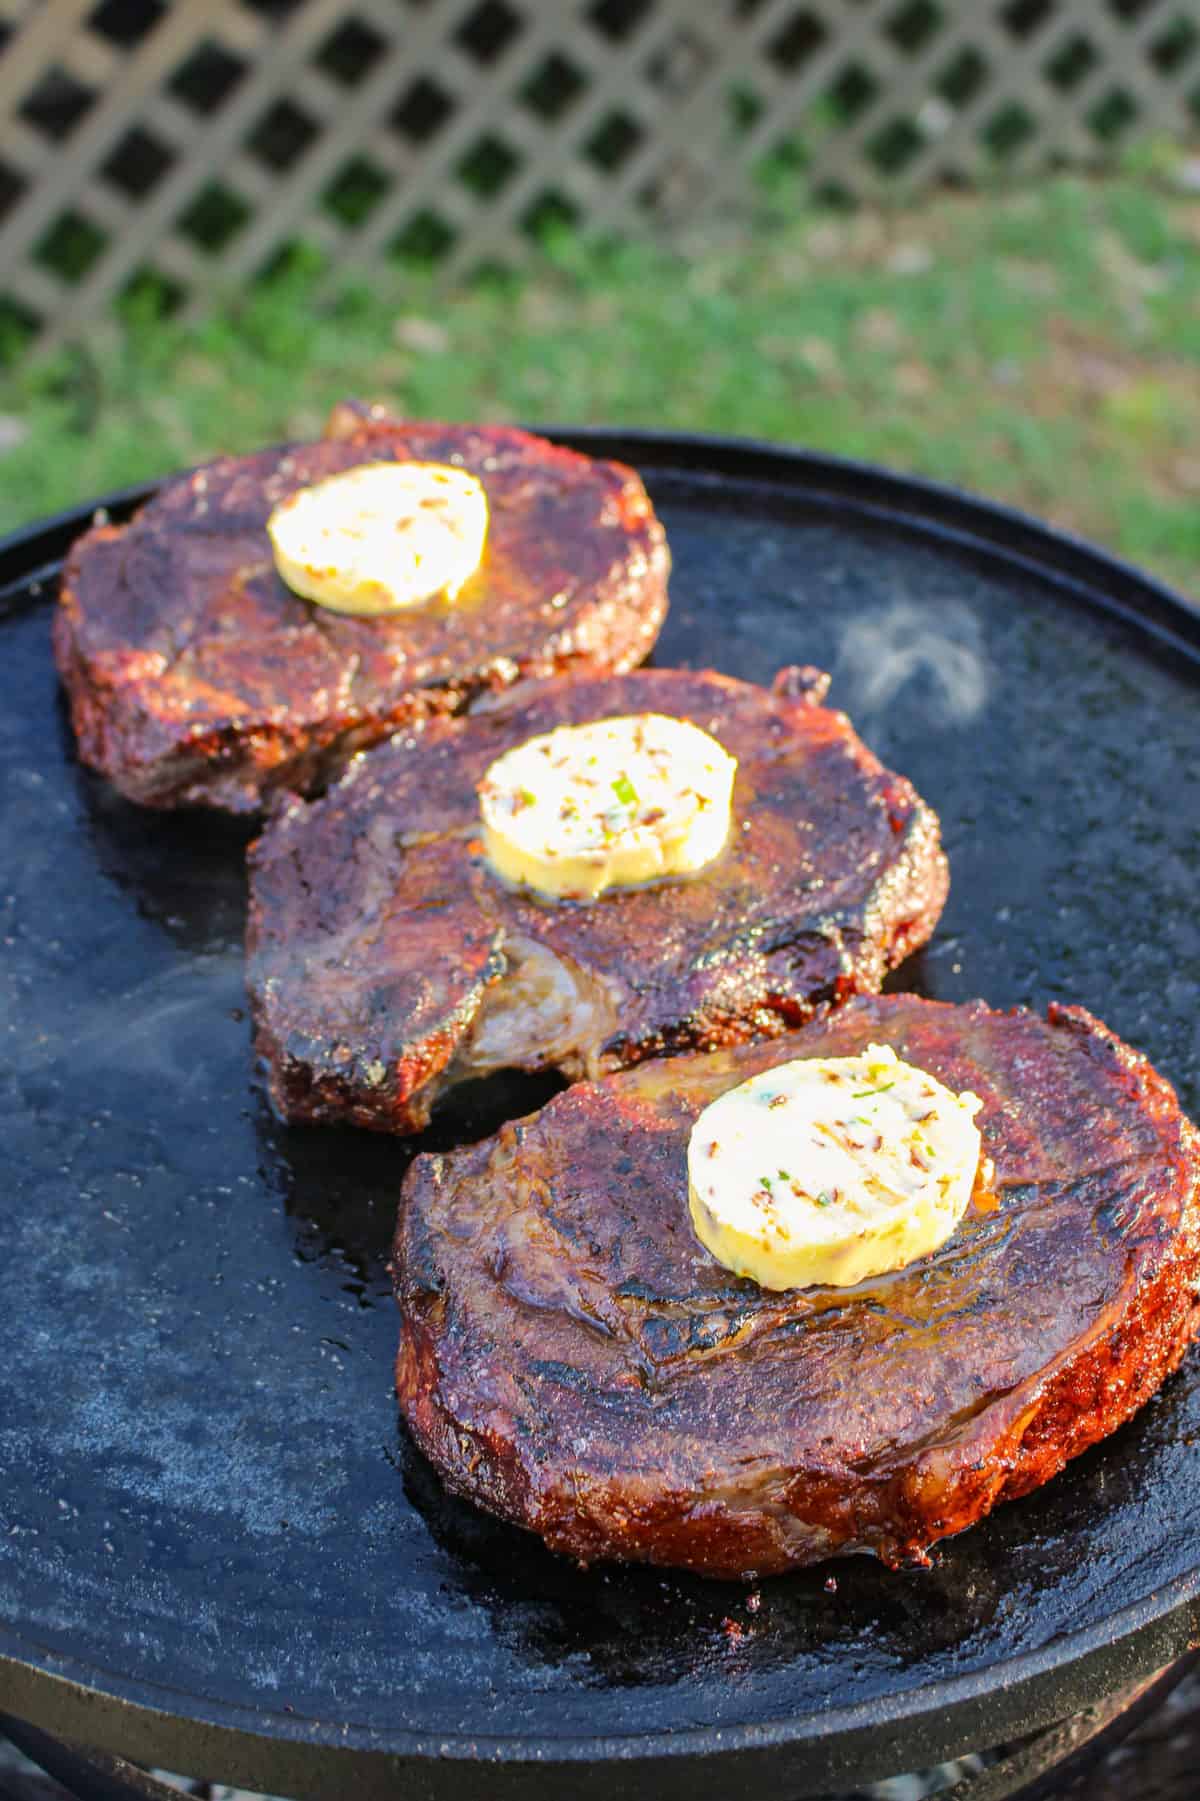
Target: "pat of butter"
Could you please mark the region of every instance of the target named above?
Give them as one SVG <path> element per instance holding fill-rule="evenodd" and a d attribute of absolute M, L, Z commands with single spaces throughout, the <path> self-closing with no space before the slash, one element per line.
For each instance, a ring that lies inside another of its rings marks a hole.
<path fill-rule="evenodd" d="M 729 833 L 735 761 L 713 737 L 689 722 L 657 714 L 639 714 L 562 727 L 524 742 L 493 761 L 479 787 L 485 853 L 502 878 L 555 898 L 594 899 L 605 890 L 698 872 L 720 854 Z"/>
<path fill-rule="evenodd" d="M 888 1046 L 872 1045 L 858 1056 L 785 1062 L 726 1092 L 699 1114 L 688 1147 L 689 1202 L 693 1225 L 702 1242 L 723 1265 L 771 1290 L 819 1284 L 846 1286 L 907 1265 L 937 1248 L 950 1236 L 969 1203 L 980 1161 L 981 1137 L 973 1119 L 982 1102 L 970 1092 L 955 1093 L 920 1068 L 904 1063 Z"/>
<path fill-rule="evenodd" d="M 460 469 L 435 464 L 382 462 L 359 465 L 293 493 L 273 510 L 267 524 L 279 575 L 298 595 L 338 612 L 367 615 L 385 614 L 418 606 L 441 594 L 452 599 L 481 562 L 488 525 L 488 505 L 480 481 Z"/>

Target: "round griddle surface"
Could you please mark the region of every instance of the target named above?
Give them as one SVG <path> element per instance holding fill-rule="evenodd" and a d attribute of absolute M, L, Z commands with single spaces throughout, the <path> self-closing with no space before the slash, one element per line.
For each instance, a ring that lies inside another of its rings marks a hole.
<path fill-rule="evenodd" d="M 1200 1621 L 1197 1508 L 1200 1360 L 1194 1355 L 1137 1419 L 1050 1484 L 937 1550 L 932 1570 L 895 1573 L 856 1559 L 756 1585 L 717 1584 L 650 1570 L 577 1570 L 444 1493 L 399 1429 L 390 1378 L 397 1330 L 385 1261 L 408 1145 L 362 1134 L 281 1128 L 267 1110 L 252 1063 L 242 981 L 245 831 L 221 822 L 140 812 L 76 764 L 48 649 L 49 571 L 87 513 L 0 545 L 0 583 L 10 583 L 0 631 L 0 892 L 4 1254 L 0 1277 L 0 1708 L 71 1736 L 203 1774 L 297 1795 L 384 1794 L 401 1774 L 414 1793 L 678 1795 L 751 1793 L 766 1776 L 812 1790 L 836 1787 L 1024 1731 L 1178 1655 Z M 1200 625 L 1184 603 L 1118 564 L 1011 515 L 878 472 L 734 444 L 571 434 L 642 469 L 673 546 L 672 611 L 655 661 L 713 666 L 764 683 L 783 662 L 813 662 L 833 671 L 832 700 L 940 812 L 952 870 L 952 896 L 933 943 L 892 981 L 943 1000 L 1082 1001 L 1151 1057 L 1194 1114 L 1200 1104 L 1200 785 L 1196 781 Z M 433 1139 L 450 1144 L 538 1104 L 554 1085 L 513 1080 L 470 1095 L 436 1120 Z"/>

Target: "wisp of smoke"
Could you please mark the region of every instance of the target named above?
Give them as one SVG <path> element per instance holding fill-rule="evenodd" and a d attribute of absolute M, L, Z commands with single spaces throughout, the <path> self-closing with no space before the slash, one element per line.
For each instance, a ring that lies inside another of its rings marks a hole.
<path fill-rule="evenodd" d="M 909 682 L 919 683 L 919 698 L 932 722 L 939 724 L 965 724 L 981 713 L 987 698 L 986 659 L 979 622 L 966 606 L 941 602 L 924 606 L 905 600 L 857 617 L 847 625 L 842 638 L 835 674 L 839 702 L 861 718 L 886 709 Z"/>

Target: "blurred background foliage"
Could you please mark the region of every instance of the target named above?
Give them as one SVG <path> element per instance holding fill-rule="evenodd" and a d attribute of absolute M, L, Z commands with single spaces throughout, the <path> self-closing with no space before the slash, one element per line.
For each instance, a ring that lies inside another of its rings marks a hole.
<path fill-rule="evenodd" d="M 1058 176 L 1023 190 L 940 195 L 913 209 L 822 210 L 797 220 L 786 162 L 766 170 L 756 217 L 698 230 L 671 250 L 588 244 L 554 231 L 536 271 L 449 287 L 411 264 L 361 282 L 302 252 L 263 285 L 225 294 L 198 324 L 173 324 L 153 290 L 131 294 L 118 318 L 45 358 L 10 348 L 0 379 L 0 532 L 111 488 L 231 451 L 317 432 L 332 401 L 353 393 L 415 415 L 563 423 L 594 422 L 734 433 L 786 440 L 919 472 L 1012 502 L 1105 543 L 1195 593 L 1200 586 L 1200 168 L 1184 151 L 1150 146 L 1114 177 Z"/>

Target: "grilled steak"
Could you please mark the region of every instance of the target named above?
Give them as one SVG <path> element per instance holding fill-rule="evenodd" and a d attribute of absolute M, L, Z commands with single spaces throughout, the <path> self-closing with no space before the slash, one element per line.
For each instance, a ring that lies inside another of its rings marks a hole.
<path fill-rule="evenodd" d="M 841 1552 L 872 1551 L 894 1566 L 1041 1483 L 1135 1411 L 1178 1364 L 1199 1323 L 1200 1139 L 1165 1079 L 1082 1008 L 1051 1006 L 1048 1018 L 897 997 L 862 998 L 788 1039 L 652 1064 L 556 1095 L 543 1111 L 468 1149 L 416 1159 L 406 1183 L 395 1265 L 403 1328 L 396 1375 L 402 1409 L 417 1441 L 452 1488 L 577 1558 L 657 1561 L 721 1576 L 775 1572 Z M 883 1041 L 954 1089 L 978 1093 L 984 1150 L 996 1163 L 992 1206 L 971 1209 L 942 1249 L 906 1269 L 847 1289 L 811 1288 L 773 1294 L 724 1270 L 692 1235 L 687 1206 L 686 1146 L 694 1118 L 719 1093 L 773 1064 L 799 1056 L 846 1056 Z"/>
<path fill-rule="evenodd" d="M 842 715 L 816 704 L 824 680 L 811 671 L 785 671 L 774 694 L 720 675 L 666 670 L 600 680 L 550 682 L 465 718 L 431 721 L 375 750 L 316 803 L 293 802 L 271 822 L 250 855 L 249 988 L 274 1105 L 289 1120 L 348 1121 L 397 1133 L 420 1130 L 444 1085 L 502 1067 L 557 1068 L 573 1080 L 670 1051 L 731 1043 L 794 1026 L 859 990 L 876 991 L 889 967 L 929 937 L 944 901 L 948 880 L 935 817 L 905 779 L 882 768 Z M 719 860 L 692 878 L 609 894 L 591 904 L 549 903 L 504 887 L 481 858 L 477 784 L 497 754 L 555 725 L 635 712 L 658 712 L 695 722 L 739 760 L 731 835 Z"/>
<path fill-rule="evenodd" d="M 482 693 L 566 669 L 600 673 L 634 668 L 653 646 L 665 614 L 668 559 L 664 536 L 638 476 L 622 465 L 592 460 L 515 429 L 393 422 L 377 409 L 337 408 L 325 439 L 222 460 L 166 484 L 128 526 L 97 525 L 78 542 L 67 563 L 54 629 L 55 651 L 82 757 L 134 801 L 157 807 L 197 804 L 238 813 L 256 812 L 269 791 L 282 787 L 309 793 L 356 749 L 429 712 L 458 712 Z M 272 508 L 293 491 L 360 463 L 391 460 L 456 463 L 482 480 L 491 520 L 483 562 L 457 598 L 389 617 L 354 617 L 312 605 L 291 592 L 276 572 L 265 527 Z"/>

